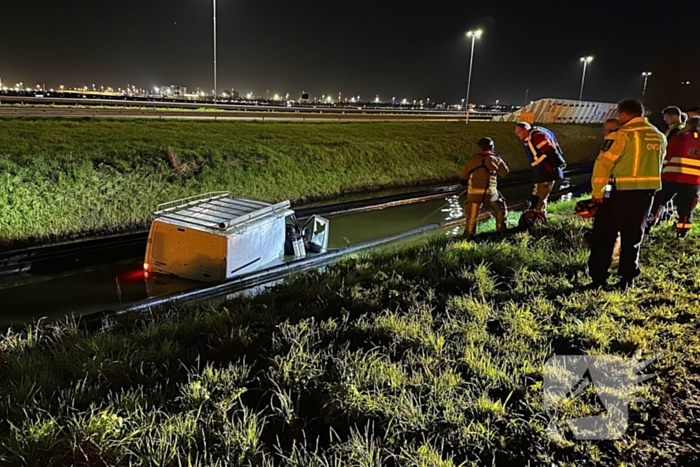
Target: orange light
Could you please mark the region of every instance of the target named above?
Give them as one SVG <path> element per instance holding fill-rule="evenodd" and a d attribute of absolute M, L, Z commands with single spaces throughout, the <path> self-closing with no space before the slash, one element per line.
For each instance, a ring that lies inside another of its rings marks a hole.
<path fill-rule="evenodd" d="M 144 270 L 148 270 L 149 269 L 149 265 L 148 263 L 144 263 L 143 266 Z"/>

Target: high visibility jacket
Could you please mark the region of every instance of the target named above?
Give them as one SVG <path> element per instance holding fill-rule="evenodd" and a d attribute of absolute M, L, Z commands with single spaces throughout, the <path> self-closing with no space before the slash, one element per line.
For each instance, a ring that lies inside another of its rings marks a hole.
<path fill-rule="evenodd" d="M 592 193 L 595 198 L 604 198 L 606 184 L 612 183 L 616 190 L 653 190 L 658 191 L 661 187 L 661 166 L 666 153 L 667 141 L 663 134 L 648 122 L 647 118 L 637 117 L 625 123 L 615 132 L 608 135 L 594 166 L 592 180 Z"/>
<path fill-rule="evenodd" d="M 664 167 L 662 173 L 663 180 L 693 185 L 700 185 L 700 135 L 696 132 L 686 132 L 681 134 L 669 141 L 667 153 L 664 162 Z"/>
<path fill-rule="evenodd" d="M 484 152 L 475 154 L 465 165 L 460 175 L 462 184 L 468 186 L 468 195 L 477 194 L 481 195 L 486 194 L 488 195 L 497 193 L 497 177 L 503 178 L 508 175 L 509 169 L 504 160 L 491 151 Z"/>
<path fill-rule="evenodd" d="M 562 150 L 556 137 L 553 132 L 543 127 L 533 127 L 529 135 L 524 141 L 524 150 L 534 171 L 534 182 L 539 183 L 556 180 L 563 179 L 563 172 L 562 167 L 566 164 L 563 155 Z"/>

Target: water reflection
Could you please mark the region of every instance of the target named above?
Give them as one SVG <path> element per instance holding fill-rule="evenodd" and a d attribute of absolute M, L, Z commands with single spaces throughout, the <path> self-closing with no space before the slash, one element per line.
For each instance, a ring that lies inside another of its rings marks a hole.
<path fill-rule="evenodd" d="M 569 189 L 572 185 L 571 184 L 571 179 L 567 178 L 563 180 L 562 181 L 560 187 L 559 185 L 559 190 Z M 569 201 L 573 199 L 573 192 L 564 195 L 559 198 L 559 200 L 564 201 Z"/>
<path fill-rule="evenodd" d="M 447 205 L 440 211 L 447 214 L 444 219 L 446 221 L 451 221 L 459 219 L 463 217 L 464 215 L 463 205 L 458 195 L 453 195 L 445 199 Z M 454 229 L 449 229 L 445 232 L 447 237 L 457 236 L 460 234 L 461 228 L 460 226 L 456 226 Z"/>

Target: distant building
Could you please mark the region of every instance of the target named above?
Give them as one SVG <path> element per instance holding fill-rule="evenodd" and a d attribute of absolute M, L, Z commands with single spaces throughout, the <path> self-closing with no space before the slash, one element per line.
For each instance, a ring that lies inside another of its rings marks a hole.
<path fill-rule="evenodd" d="M 301 96 L 301 100 L 300 102 L 304 103 L 308 103 L 309 101 L 309 94 L 304 91 L 303 90 Z"/>
<path fill-rule="evenodd" d="M 187 93 L 187 88 L 182 86 L 169 85 L 169 86 L 165 85 L 160 87 L 161 94 L 166 97 L 184 97 Z"/>

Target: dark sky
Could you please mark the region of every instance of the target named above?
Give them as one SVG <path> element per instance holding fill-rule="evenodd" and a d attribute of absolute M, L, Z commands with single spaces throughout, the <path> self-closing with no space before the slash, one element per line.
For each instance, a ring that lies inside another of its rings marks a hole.
<path fill-rule="evenodd" d="M 545 97 L 578 98 L 582 67 L 579 59 L 583 54 L 596 56 L 587 73 L 584 99 L 610 101 L 640 96 L 642 83 L 641 72 L 653 67 L 674 29 L 696 49 L 700 49 L 697 21 L 700 7 L 693 3 L 646 2 L 655 6 L 643 7 L 644 2 L 571 2 L 477 1 L 469 0 L 320 2 L 315 0 L 218 0 L 219 91 L 234 87 L 244 92 L 299 95 L 303 89 L 315 96 L 326 94 L 361 95 L 364 100 L 402 98 L 459 102 L 466 92 L 470 42 L 464 35 L 469 28 L 483 27 L 485 36 L 476 45 L 471 101 L 522 104 L 528 87 L 530 100 Z M 212 0 L 122 0 L 118 2 L 91 0 L 50 1 L 40 0 L 19 8 L 3 8 L 0 30 L 0 76 L 4 83 L 45 83 L 47 87 L 98 85 L 118 87 L 131 83 L 147 89 L 165 83 L 212 89 Z"/>

